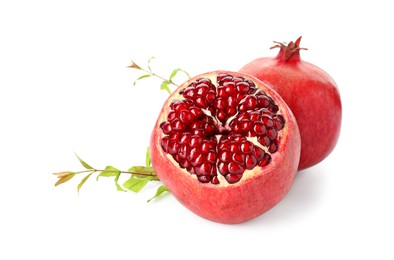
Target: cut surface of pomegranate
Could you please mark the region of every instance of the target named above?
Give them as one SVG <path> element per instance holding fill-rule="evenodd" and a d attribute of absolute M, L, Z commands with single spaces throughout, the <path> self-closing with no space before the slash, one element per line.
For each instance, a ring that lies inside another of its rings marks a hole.
<path fill-rule="evenodd" d="M 159 177 L 177 199 L 194 212 L 201 216 L 214 221 L 225 223 L 236 223 L 248 220 L 261 214 L 279 202 L 287 192 L 290 187 L 297 168 L 300 150 L 300 140 L 298 128 L 293 115 L 281 98 L 272 90 L 255 78 L 239 73 L 223 71 L 217 71 L 197 76 L 184 83 L 171 95 L 164 105 L 151 137 L 151 154 L 153 166 Z"/>

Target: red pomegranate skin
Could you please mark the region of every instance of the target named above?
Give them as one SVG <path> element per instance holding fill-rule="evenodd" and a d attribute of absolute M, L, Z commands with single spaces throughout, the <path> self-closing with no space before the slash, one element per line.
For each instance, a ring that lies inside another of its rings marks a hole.
<path fill-rule="evenodd" d="M 178 166 L 170 156 L 164 152 L 160 144 L 163 134 L 159 126 L 163 120 L 170 104 L 180 90 L 196 78 L 205 76 L 198 76 L 181 85 L 167 100 L 164 104 L 151 136 L 150 142 L 152 163 L 153 167 L 163 184 L 167 187 L 177 200 L 194 213 L 208 220 L 225 224 L 235 224 L 251 220 L 259 216 L 279 203 L 289 191 L 297 171 L 300 153 L 300 136 L 297 124 L 291 111 L 277 93 L 267 87 L 255 78 L 239 73 L 218 71 L 212 73 L 230 73 L 236 76 L 243 76 L 253 80 L 259 87 L 264 86 L 263 90 L 279 104 L 281 113 L 287 121 L 283 131 L 283 135 L 277 152 L 273 153 L 271 163 L 264 168 L 256 167 L 252 175 L 234 184 L 215 185 L 210 183 L 202 183 L 189 173 Z"/>
<path fill-rule="evenodd" d="M 315 165 L 322 161 L 332 152 L 336 145 L 340 134 L 342 115 L 342 106 L 338 87 L 330 75 L 320 68 L 308 62 L 301 60 L 299 44 L 301 37 L 294 43 L 290 43 L 286 46 L 281 44 L 279 54 L 275 57 L 265 57 L 259 58 L 247 64 L 239 71 L 256 77 L 274 89 L 285 101 L 292 111 L 297 121 L 301 135 L 301 153 L 299 167 L 299 171 Z"/>

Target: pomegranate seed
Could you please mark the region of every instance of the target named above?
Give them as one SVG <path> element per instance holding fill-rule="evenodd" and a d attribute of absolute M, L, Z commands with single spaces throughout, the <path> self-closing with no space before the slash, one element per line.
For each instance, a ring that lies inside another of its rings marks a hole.
<path fill-rule="evenodd" d="M 253 152 L 257 160 L 257 161 L 261 161 L 265 155 L 265 154 L 264 150 L 257 146 L 254 146 L 254 152 Z"/>
<path fill-rule="evenodd" d="M 271 129 L 268 129 L 266 134 L 269 139 L 271 140 L 275 140 L 277 136 L 277 131 L 273 128 L 269 128 Z"/>
<path fill-rule="evenodd" d="M 170 137 L 166 136 L 162 138 L 161 141 L 161 146 L 164 151 L 164 152 L 168 153 L 169 138 Z"/>
<path fill-rule="evenodd" d="M 160 124 L 160 128 L 161 128 L 164 134 L 170 134 L 172 132 L 172 128 L 170 123 L 166 122 L 164 122 Z"/>
<path fill-rule="evenodd" d="M 230 147 L 230 151 L 234 153 L 236 152 L 240 152 L 238 151 L 240 150 L 238 144 L 234 143 L 233 143 L 228 147 Z"/>
<path fill-rule="evenodd" d="M 244 171 L 245 170 L 243 166 L 242 166 L 237 163 L 233 162 L 229 162 L 228 165 L 228 170 L 230 174 L 242 174 Z"/>
<path fill-rule="evenodd" d="M 241 122 L 239 126 L 242 132 L 247 132 L 251 130 L 252 128 L 252 122 L 248 121 L 250 122 Z"/>
<path fill-rule="evenodd" d="M 254 168 L 257 164 L 257 158 L 253 155 L 248 155 L 250 154 L 246 155 L 245 160 L 245 165 L 246 169 L 250 170 Z"/>
<path fill-rule="evenodd" d="M 216 156 L 217 157 L 215 152 L 214 151 L 210 151 L 210 153 L 209 151 L 207 155 L 206 158 L 207 156 L 207 161 L 211 163 L 216 163 L 216 158 L 217 160 Z"/>
<path fill-rule="evenodd" d="M 195 89 L 191 88 L 186 88 L 188 89 L 184 89 L 186 90 L 182 93 L 183 97 L 191 99 L 193 99 L 197 96 L 196 95 Z"/>
<path fill-rule="evenodd" d="M 192 113 L 196 119 L 197 118 L 198 118 L 202 116 L 203 114 L 202 110 L 201 109 L 196 107 L 192 107 L 191 109 L 190 107 L 190 113 Z"/>
<path fill-rule="evenodd" d="M 260 143 L 264 146 L 268 147 L 269 146 L 271 142 L 269 138 L 266 136 L 258 136 L 258 139 L 259 143 Z"/>
<path fill-rule="evenodd" d="M 265 153 L 264 156 L 260 162 L 259 161 L 259 166 L 263 167 L 267 165 L 271 162 L 271 156 L 269 154 Z"/>
<path fill-rule="evenodd" d="M 269 147 L 268 150 L 270 153 L 274 153 L 278 150 L 278 146 L 276 142 L 272 142 Z"/>
<path fill-rule="evenodd" d="M 238 110 L 242 112 L 244 112 L 248 110 L 248 109 L 245 103 L 241 103 L 238 107 Z"/>
<path fill-rule="evenodd" d="M 212 184 L 219 184 L 219 180 L 217 176 L 214 176 L 211 181 Z"/>
<path fill-rule="evenodd" d="M 249 113 L 250 120 L 257 123 L 257 120 L 260 124 L 261 123 L 260 120 L 260 113 L 258 111 L 254 111 Z"/>
<path fill-rule="evenodd" d="M 193 119 L 193 115 L 190 111 L 186 110 L 182 110 L 184 111 L 180 111 L 179 115 L 179 119 L 184 123 L 188 123 L 192 121 L 194 118 Z"/>
<path fill-rule="evenodd" d="M 190 147 L 200 147 L 202 140 L 203 139 L 199 136 L 192 136 L 190 140 Z"/>
<path fill-rule="evenodd" d="M 284 128 L 284 121 L 285 121 L 283 117 L 284 116 L 278 115 L 274 118 L 274 128 L 278 131 Z"/>
<path fill-rule="evenodd" d="M 227 164 L 223 163 L 224 162 L 219 162 L 218 165 L 218 169 L 220 174 L 224 176 L 228 174 L 229 171 L 228 168 Z"/>
<path fill-rule="evenodd" d="M 180 132 L 184 130 L 185 129 L 185 125 L 178 119 L 174 119 L 171 123 L 172 130 L 175 131 Z"/>
<path fill-rule="evenodd" d="M 218 75 L 217 80 L 219 84 L 219 85 L 223 85 L 224 83 L 229 82 L 233 79 L 233 76 L 229 75 L 224 75 L 226 76 L 220 77 Z"/>
<path fill-rule="evenodd" d="M 238 93 L 236 96 L 238 101 L 240 101 L 244 100 L 247 96 L 247 94 L 243 93 Z"/>
<path fill-rule="evenodd" d="M 200 175 L 202 176 L 198 176 L 198 180 L 202 183 L 209 183 L 211 181 L 209 177 L 210 176 L 206 176 Z"/>
<path fill-rule="evenodd" d="M 183 168 L 187 168 L 191 166 L 191 165 L 188 160 L 184 159 L 185 160 L 180 160 L 179 165 Z"/>
<path fill-rule="evenodd" d="M 245 155 L 241 153 L 234 153 L 232 157 L 233 161 L 241 165 L 244 165 Z"/>
<path fill-rule="evenodd" d="M 202 129 L 195 129 L 197 130 L 193 130 L 192 134 L 195 136 L 202 137 L 204 136 L 204 130 Z"/>
<path fill-rule="evenodd" d="M 256 108 L 257 104 L 258 106 L 258 102 L 256 98 L 257 97 L 251 96 L 249 96 L 246 100 L 246 106 L 248 109 L 252 109 Z"/>
<path fill-rule="evenodd" d="M 179 142 L 180 138 L 180 136 L 183 134 L 179 133 L 175 133 L 171 135 L 170 136 L 170 140 L 175 140 L 173 141 Z"/>
<path fill-rule="evenodd" d="M 223 78 L 227 77 L 228 75 L 224 73 L 221 73 L 217 75 L 217 81 L 219 82 L 223 80 Z"/>
<path fill-rule="evenodd" d="M 227 106 L 231 107 L 235 107 L 237 104 L 237 100 L 236 96 L 230 96 L 229 98 L 228 96 L 227 102 Z"/>
<path fill-rule="evenodd" d="M 199 166 L 195 167 L 195 171 L 196 175 L 210 175 L 212 169 L 212 165 L 210 163 L 206 162 L 204 163 L 203 163 Z"/>
<path fill-rule="evenodd" d="M 207 105 L 207 103 L 205 97 L 197 97 L 195 101 L 196 106 L 201 108 L 205 108 Z"/>
<path fill-rule="evenodd" d="M 224 87 L 218 87 L 217 94 L 217 96 L 223 98 L 227 98 L 228 96 L 228 95 L 225 91 Z"/>
<path fill-rule="evenodd" d="M 206 124 L 204 128 L 205 134 L 206 135 L 210 136 L 211 135 L 216 131 L 216 127 L 214 125 L 210 124 Z"/>
<path fill-rule="evenodd" d="M 250 87 L 255 87 L 254 81 L 253 83 L 251 80 L 245 80 L 245 82 L 249 84 Z"/>
<path fill-rule="evenodd" d="M 179 141 L 180 144 L 189 144 L 190 140 L 190 133 L 183 133 L 180 138 Z"/>
<path fill-rule="evenodd" d="M 249 113 L 245 112 L 242 112 L 244 113 L 240 113 L 237 117 L 237 120 L 240 121 L 250 121 L 250 117 Z"/>
<path fill-rule="evenodd" d="M 212 145 L 207 141 L 203 141 L 201 148 L 201 151 L 204 153 L 206 153 L 213 149 Z"/>
<path fill-rule="evenodd" d="M 263 123 L 259 122 L 255 122 L 253 128 L 254 133 L 257 135 L 262 135 L 266 133 L 266 129 Z"/>
<path fill-rule="evenodd" d="M 271 117 L 267 115 L 262 115 L 262 120 L 265 126 L 269 128 L 273 127 L 274 125 L 273 121 Z"/>
<path fill-rule="evenodd" d="M 170 123 L 171 122 L 176 118 L 176 113 L 174 111 L 170 111 L 167 117 L 167 119 Z"/>
<path fill-rule="evenodd" d="M 221 153 L 220 151 L 219 157 L 220 161 L 225 162 L 230 162 L 231 160 L 231 152 L 227 151 L 222 151 Z"/>
<path fill-rule="evenodd" d="M 232 141 L 239 142 L 247 139 L 242 135 L 240 134 L 232 134 L 230 135 L 229 136 L 230 140 Z"/>
<path fill-rule="evenodd" d="M 226 179 L 228 183 L 232 184 L 237 182 L 242 178 L 242 174 L 229 174 L 225 176 Z"/>
<path fill-rule="evenodd" d="M 200 154 L 200 149 L 198 148 L 192 148 L 189 153 L 188 157 L 187 158 L 190 162 L 196 160 L 196 159 Z"/>
<path fill-rule="evenodd" d="M 279 109 L 280 108 L 276 105 L 272 103 L 271 103 L 269 107 L 269 110 L 274 113 L 277 113 Z"/>
<path fill-rule="evenodd" d="M 209 91 L 206 96 L 206 99 L 209 103 L 213 103 L 211 102 L 215 101 L 216 97 L 216 95 L 214 91 Z"/>
<path fill-rule="evenodd" d="M 188 157 L 187 156 L 190 152 L 190 148 L 186 145 L 182 145 L 180 149 L 179 150 L 178 155 L 182 158 L 184 159 Z"/>
<path fill-rule="evenodd" d="M 180 144 L 179 144 L 176 142 L 172 140 L 170 140 L 168 146 L 168 153 L 173 154 L 177 154 L 179 149 L 181 148 Z"/>
<path fill-rule="evenodd" d="M 253 147 L 254 147 L 253 143 L 252 143 L 248 141 L 243 141 L 245 142 L 242 142 L 240 146 L 241 152 L 243 152 L 245 154 L 249 154 L 253 152 Z"/>
<path fill-rule="evenodd" d="M 225 91 L 228 97 L 229 96 L 231 95 L 234 94 L 235 90 L 235 84 L 232 82 L 225 82 L 223 85 Z"/>
<path fill-rule="evenodd" d="M 227 115 L 230 116 L 234 116 L 237 112 L 236 108 L 232 107 L 229 107 L 227 111 Z"/>
<path fill-rule="evenodd" d="M 249 91 L 250 87 L 248 83 L 244 82 L 238 82 L 236 85 L 237 90 L 242 93 L 247 93 Z"/>
<path fill-rule="evenodd" d="M 190 162 L 192 166 L 196 166 L 201 165 L 204 161 L 204 156 L 202 154 L 198 154 L 193 160 L 190 160 Z"/>
<path fill-rule="evenodd" d="M 221 110 L 220 109 L 217 113 L 217 117 L 221 122 L 225 122 L 227 120 L 227 116 L 225 112 Z"/>
<path fill-rule="evenodd" d="M 226 106 L 226 102 L 227 104 L 226 99 L 222 98 L 218 98 L 215 103 L 215 107 L 219 109 L 225 109 L 227 105 Z"/>
<path fill-rule="evenodd" d="M 235 77 L 231 80 L 235 83 L 238 83 L 244 81 L 245 79 L 241 77 Z"/>
<path fill-rule="evenodd" d="M 269 106 L 270 102 L 270 101 L 267 96 L 261 95 L 263 96 L 258 96 L 258 102 L 260 106 L 260 107 L 267 108 Z"/>
<path fill-rule="evenodd" d="M 208 91 L 208 85 L 204 83 L 200 83 L 202 84 L 197 85 L 196 90 L 198 92 L 196 92 L 198 96 L 205 96 Z"/>

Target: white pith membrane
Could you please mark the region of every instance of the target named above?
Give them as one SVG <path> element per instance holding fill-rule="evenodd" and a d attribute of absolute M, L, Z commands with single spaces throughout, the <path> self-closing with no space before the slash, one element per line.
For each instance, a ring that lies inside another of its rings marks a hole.
<path fill-rule="evenodd" d="M 257 164 L 252 170 L 245 169 L 240 180 L 234 183 L 229 183 L 223 175 L 219 172 L 218 165 L 220 161 L 217 148 L 220 138 L 224 135 L 231 133 L 229 125 L 237 116 L 241 112 L 237 111 L 235 115 L 228 117 L 224 125 L 213 115 L 207 109 L 201 108 L 204 114 L 214 119 L 219 130 L 224 130 L 228 133 L 222 133 L 220 132 L 214 135 L 217 141 L 216 152 L 217 156 L 216 161 L 216 170 L 219 183 L 217 184 L 212 184 L 211 182 L 205 183 L 200 183 L 203 185 L 208 185 L 221 186 L 223 187 L 231 185 L 236 185 L 241 183 L 257 174 L 263 172 L 263 168 L 267 170 L 272 166 L 272 157 L 274 153 L 269 152 L 269 148 L 263 145 L 257 140 L 257 136 L 251 136 L 243 135 L 247 140 L 263 150 L 263 151 L 271 156 L 271 162 L 262 167 Z M 217 74 L 215 73 L 209 73 L 192 79 L 183 85 L 185 89 L 192 83 L 202 78 L 209 79 L 214 86 L 218 89 Z M 241 77 L 247 80 L 253 81 L 257 90 L 252 94 L 248 94 L 242 100 L 238 101 L 238 105 L 249 96 L 255 96 L 261 92 L 265 95 L 272 98 L 272 97 L 259 87 L 258 83 L 255 82 L 247 77 L 235 74 L 223 72 L 225 74 L 235 77 Z M 171 154 L 166 152 L 163 150 L 169 160 L 175 165 L 179 167 L 186 174 L 193 178 L 198 182 L 200 182 L 198 179 L 197 174 L 191 173 L 185 168 L 180 167 L 180 165 Z M 287 123 L 284 123 L 284 127 L 277 131 L 277 135 L 275 139 L 278 147 L 276 152 L 280 150 L 283 133 L 285 131 Z M 171 100 L 166 105 L 169 107 L 174 100 L 186 100 L 186 98 L 180 93 L 181 89 L 178 89 L 176 93 L 173 94 Z M 159 123 L 167 122 L 167 117 L 169 112 L 161 115 Z M 278 105 L 279 110 L 274 114 L 283 116 Z M 169 135 L 162 133 L 160 140 L 164 137 Z M 246 110 L 250 112 L 254 110 Z"/>

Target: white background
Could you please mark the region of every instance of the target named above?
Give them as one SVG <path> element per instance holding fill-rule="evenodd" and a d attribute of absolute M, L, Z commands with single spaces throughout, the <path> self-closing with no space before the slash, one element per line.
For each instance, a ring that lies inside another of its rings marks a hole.
<path fill-rule="evenodd" d="M 324 2 L 302 1 L 241 1 L 140 1 L 1 1 L 0 9 L 0 259 L 166 259 L 180 258 L 193 259 L 341 259 L 393 259 L 394 220 L 393 133 L 392 62 L 394 58 L 392 25 L 394 21 L 389 1 Z M 81 177 L 76 177 L 68 183 L 54 187 L 56 179 L 52 172 L 83 169 L 74 155 L 74 151 L 97 169 L 110 165 L 123 169 L 133 165 L 143 164 L 151 130 L 167 94 L 159 89 L 160 81 L 154 79 L 142 81 L 133 88 L 132 83 L 141 73 L 126 68 L 132 58 L 143 67 L 151 56 L 158 58 L 151 64 L 155 71 L 167 77 L 174 68 L 181 67 L 193 75 L 216 69 L 236 70 L 257 57 L 276 55 L 277 50 L 268 50 L 273 41 L 292 41 L 303 35 L 302 46 L 310 48 L 301 54 L 304 60 L 314 63 L 328 72 L 338 84 L 343 101 L 343 125 L 339 142 L 334 152 L 322 163 L 300 173 L 287 197 L 273 209 L 255 220 L 239 225 L 223 225 L 204 220 L 190 212 L 169 195 L 150 203 L 145 203 L 155 192 L 156 185 L 150 185 L 139 194 L 116 192 L 112 179 L 89 180 L 78 195 L 76 188 Z"/>

